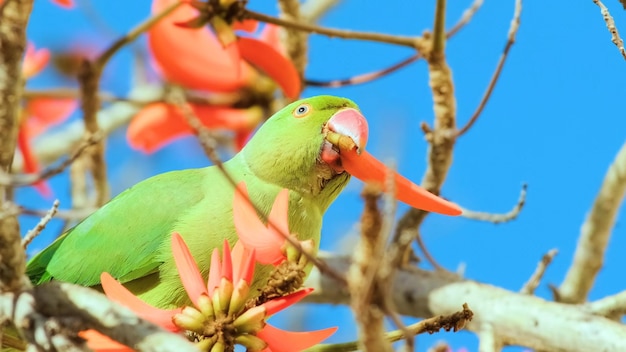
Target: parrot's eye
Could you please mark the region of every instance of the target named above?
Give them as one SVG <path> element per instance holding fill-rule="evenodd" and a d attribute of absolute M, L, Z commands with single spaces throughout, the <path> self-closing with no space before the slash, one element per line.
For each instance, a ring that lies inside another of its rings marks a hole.
<path fill-rule="evenodd" d="M 297 118 L 301 118 L 306 116 L 312 111 L 312 107 L 309 104 L 305 103 L 300 105 L 292 112 L 293 116 Z"/>

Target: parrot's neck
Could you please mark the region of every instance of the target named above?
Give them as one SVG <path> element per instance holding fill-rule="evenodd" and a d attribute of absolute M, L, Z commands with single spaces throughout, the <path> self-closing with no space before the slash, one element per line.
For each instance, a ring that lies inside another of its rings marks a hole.
<path fill-rule="evenodd" d="M 283 155 L 273 158 L 268 158 L 268 155 L 252 155 L 255 153 L 246 153 L 245 149 L 235 157 L 241 158 L 240 162 L 258 178 L 265 182 L 273 184 L 281 188 L 286 188 L 306 198 L 314 199 L 320 210 L 325 211 L 348 183 L 350 175 L 345 172 L 339 173 L 332 167 L 326 163 L 317 155 L 308 160 L 315 160 L 310 163 L 303 163 L 303 157 Z M 259 160 L 267 160 L 260 163 Z"/>

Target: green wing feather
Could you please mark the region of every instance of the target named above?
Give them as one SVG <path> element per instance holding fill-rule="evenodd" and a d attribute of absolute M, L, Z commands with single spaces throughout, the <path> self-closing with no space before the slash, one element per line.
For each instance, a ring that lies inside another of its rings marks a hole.
<path fill-rule="evenodd" d="M 156 272 L 160 264 L 154 254 L 168 237 L 172 226 L 189 209 L 201 201 L 207 195 L 198 188 L 202 185 L 208 169 L 204 168 L 169 172 L 152 177 L 126 190 L 89 217 L 63 235 L 50 246 L 32 258 L 27 265 L 27 275 L 37 284 L 54 279 L 88 286 L 99 285 L 101 272 L 106 271 L 123 283 Z M 106 248 L 106 253 L 101 252 Z"/>

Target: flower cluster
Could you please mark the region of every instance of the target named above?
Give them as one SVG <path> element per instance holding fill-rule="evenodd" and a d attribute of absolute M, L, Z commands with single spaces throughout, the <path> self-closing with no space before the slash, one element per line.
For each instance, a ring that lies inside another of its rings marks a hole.
<path fill-rule="evenodd" d="M 183 333 L 203 351 L 232 351 L 236 344 L 243 345 L 250 351 L 299 351 L 321 342 L 335 332 L 336 328 L 305 332 L 291 332 L 279 329 L 265 322 L 270 316 L 299 301 L 312 291 L 311 289 L 298 289 L 293 292 L 268 296 L 260 299 L 251 293 L 255 263 L 278 265 L 277 269 L 295 260 L 296 268 L 307 264 L 303 256 L 293 255 L 281 232 L 288 235 L 288 191 L 284 190 L 279 193 L 272 208 L 267 226 L 260 221 L 248 199 L 245 184 L 238 185 L 233 204 L 235 224 L 240 239 L 231 250 L 228 241 L 224 241 L 221 254 L 217 248 L 213 249 L 208 279 L 205 281 L 181 235 L 177 233 L 172 233 L 172 251 L 182 284 L 193 305 L 167 310 L 155 308 L 140 300 L 107 273 L 102 273 L 101 282 L 105 293 L 109 298 L 130 308 L 140 316 L 170 331 Z M 81 336 L 87 339 L 90 347 L 98 351 L 128 351 L 132 350 L 94 331 L 84 331 Z"/>
<path fill-rule="evenodd" d="M 294 98 L 300 94 L 301 80 L 295 67 L 287 57 L 279 39 L 277 26 L 267 24 L 258 37 L 236 36 L 235 31 L 249 32 L 257 30 L 258 23 L 250 20 L 229 24 L 214 13 L 220 9 L 214 9 L 209 20 L 203 21 L 188 20 L 201 17 L 200 8 L 208 6 L 207 2 L 187 1 L 148 30 L 148 46 L 154 65 L 164 80 L 187 89 L 219 94 L 253 90 L 260 94 L 271 94 L 274 89 L 273 81 L 280 86 L 287 97 Z M 153 103 L 141 110 L 130 123 L 127 134 L 128 141 L 131 147 L 149 153 L 156 151 L 176 139 L 193 133 L 178 108 L 166 103 Z M 251 133 L 264 118 L 263 110 L 257 106 L 241 108 L 227 105 L 215 106 L 191 103 L 191 107 L 202 123 L 208 128 L 234 131 L 236 148 L 241 148 Z M 152 13 L 157 14 L 174 5 L 179 0 L 153 0 Z M 209 23 L 212 28 L 186 25 L 191 22 Z M 233 6 L 240 2 L 220 1 L 222 7 Z"/>

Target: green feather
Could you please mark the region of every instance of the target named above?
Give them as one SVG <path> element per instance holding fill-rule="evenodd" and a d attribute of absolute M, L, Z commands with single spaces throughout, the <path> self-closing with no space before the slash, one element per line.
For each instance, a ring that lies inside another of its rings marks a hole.
<path fill-rule="evenodd" d="M 216 166 L 169 172 L 145 180 L 123 192 L 34 257 L 28 264 L 27 272 L 33 282 L 40 283 L 54 279 L 89 286 L 99 286 L 101 272 L 108 272 L 141 298 L 154 306 L 165 307 L 189 303 L 173 261 L 170 238 L 172 232 L 179 232 L 185 240 L 204 275 L 208 273 L 212 249 L 220 247 L 225 238 L 233 245 L 237 238 L 232 217 L 233 187 Z M 251 198 L 266 217 L 277 194 L 283 188 L 290 189 L 289 217 L 290 229 L 300 240 L 311 239 L 319 246 L 323 214 L 351 178 L 347 173 L 334 174 L 328 166 L 319 162 L 320 151 L 324 142 L 322 127 L 340 108 L 358 107 L 348 99 L 329 96 L 319 96 L 292 103 L 274 115 L 264 124 L 241 152 L 223 165 L 236 182 L 245 181 Z M 262 268 L 255 276 L 255 286 L 265 284 L 270 268 Z M 294 117 L 294 110 L 304 103 L 309 104 L 310 110 L 306 117 Z"/>

